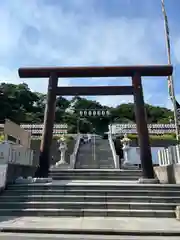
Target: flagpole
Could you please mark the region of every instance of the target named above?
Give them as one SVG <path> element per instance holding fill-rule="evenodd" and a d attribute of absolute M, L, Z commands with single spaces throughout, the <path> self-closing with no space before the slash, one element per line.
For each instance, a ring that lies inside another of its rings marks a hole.
<path fill-rule="evenodd" d="M 174 85 L 174 80 L 172 75 L 168 77 L 169 86 L 170 92 L 169 92 L 171 100 L 172 100 L 174 112 L 174 118 L 175 126 L 176 136 L 177 142 L 179 139 L 179 129 L 178 124 L 177 109 L 175 96 Z M 165 31 L 166 45 L 168 61 L 168 64 L 171 64 L 171 57 L 170 44 L 169 31 L 167 15 L 165 9 L 165 7 L 164 0 L 161 0 L 162 6 L 162 10 L 164 18 L 164 27 Z"/>

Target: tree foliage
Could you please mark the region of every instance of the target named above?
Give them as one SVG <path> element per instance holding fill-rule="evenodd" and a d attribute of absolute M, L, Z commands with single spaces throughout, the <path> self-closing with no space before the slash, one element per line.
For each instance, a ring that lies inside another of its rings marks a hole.
<path fill-rule="evenodd" d="M 108 125 L 110 122 L 123 123 L 135 123 L 134 103 L 122 104 L 113 108 L 111 107 L 103 106 L 98 102 L 79 97 L 76 97 L 75 110 L 82 109 L 101 109 L 105 108 L 110 110 L 110 116 L 102 117 L 92 117 L 80 118 L 77 110 L 72 114 L 65 111 L 67 109 L 74 99 L 70 100 L 70 101 L 65 98 L 61 96 L 62 97 L 57 97 L 55 119 L 55 123 L 67 123 L 69 127 L 69 132 L 77 132 L 78 128 L 82 132 L 88 132 L 95 128 L 97 132 L 101 133 L 108 130 Z M 17 123 L 43 123 L 44 112 L 46 101 L 46 95 L 41 93 L 36 92 L 32 92 L 29 88 L 27 84 L 23 83 L 18 85 L 12 84 L 0 83 L 0 121 L 2 124 L 5 120 L 7 118 Z M 146 104 L 145 106 L 146 108 L 148 123 L 169 123 L 170 119 L 173 119 L 173 113 L 169 109 L 153 106 Z"/>

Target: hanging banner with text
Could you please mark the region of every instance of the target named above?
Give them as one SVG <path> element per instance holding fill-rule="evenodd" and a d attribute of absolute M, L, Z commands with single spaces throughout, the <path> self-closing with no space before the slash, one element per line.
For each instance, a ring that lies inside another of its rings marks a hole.
<path fill-rule="evenodd" d="M 109 111 L 105 109 L 82 109 L 84 110 L 79 110 L 79 115 L 82 117 L 89 117 L 87 116 L 92 117 L 98 117 L 96 116 L 102 117 L 106 117 L 110 115 Z"/>

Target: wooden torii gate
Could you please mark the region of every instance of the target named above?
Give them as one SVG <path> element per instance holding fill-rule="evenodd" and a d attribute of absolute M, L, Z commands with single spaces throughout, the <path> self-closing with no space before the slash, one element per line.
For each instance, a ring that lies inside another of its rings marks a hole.
<path fill-rule="evenodd" d="M 37 177 L 47 177 L 48 175 L 50 160 L 50 151 L 52 140 L 54 120 L 55 115 L 56 99 L 56 95 L 67 96 L 73 96 L 78 95 L 82 96 L 95 95 L 134 95 L 135 113 L 140 149 L 140 155 L 142 170 L 142 177 L 146 179 L 153 179 L 154 175 L 152 162 L 152 158 L 147 125 L 146 114 L 144 104 L 143 91 L 141 77 L 144 76 L 149 76 L 153 77 L 158 76 L 171 76 L 174 68 L 170 65 L 158 65 L 156 66 L 118 66 L 96 67 L 44 67 L 22 68 L 18 69 L 20 78 L 49 78 L 49 81 L 47 95 L 47 102 L 44 117 L 44 128 L 41 141 L 39 163 L 39 168 L 37 172 Z M 91 87 L 84 86 L 58 87 L 58 78 L 86 78 L 89 77 L 132 77 L 132 86 L 89 86 Z"/>

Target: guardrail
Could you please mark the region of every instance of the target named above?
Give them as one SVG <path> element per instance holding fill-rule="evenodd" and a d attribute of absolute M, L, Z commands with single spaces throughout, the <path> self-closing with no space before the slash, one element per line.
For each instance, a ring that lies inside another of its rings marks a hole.
<path fill-rule="evenodd" d="M 75 167 L 75 166 L 77 155 L 79 148 L 80 144 L 81 134 L 78 134 L 76 140 L 75 147 L 74 145 L 74 150 L 70 157 L 70 166 L 73 170 Z"/>
<path fill-rule="evenodd" d="M 112 137 L 112 135 L 110 134 L 108 134 L 108 138 L 110 147 L 113 157 L 115 168 L 118 169 L 119 167 L 119 157 L 117 156 L 114 144 Z"/>

